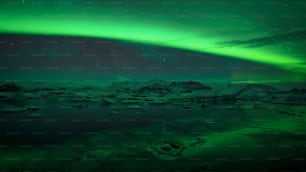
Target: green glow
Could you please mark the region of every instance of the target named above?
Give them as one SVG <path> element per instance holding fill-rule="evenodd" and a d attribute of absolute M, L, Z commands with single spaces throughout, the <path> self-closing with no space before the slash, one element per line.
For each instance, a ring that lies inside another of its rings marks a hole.
<path fill-rule="evenodd" d="M 175 6 L 185 9 L 185 13 L 189 19 L 185 20 L 166 6 L 160 5 L 157 14 L 162 16 L 158 18 L 152 17 L 153 13 L 148 5 L 142 12 L 136 9 L 135 4 L 126 4 L 116 7 L 110 8 L 107 7 L 82 9 L 79 4 L 66 5 L 58 11 L 58 5 L 52 4 L 47 4 L 45 8 L 30 8 L 35 1 L 26 1 L 25 7 L 17 5 L 16 6 L 4 4 L 0 9 L 0 14 L 1 18 L 0 27 L 0 33 L 42 34 L 55 35 L 80 36 L 115 39 L 154 45 L 177 48 L 199 52 L 208 53 L 242 59 L 275 66 L 292 71 L 299 72 L 306 72 L 305 57 L 299 52 L 284 52 L 285 47 L 277 47 L 273 45 L 254 48 L 243 46 L 233 46 L 221 47 L 219 43 L 238 39 L 245 40 L 252 39 L 253 37 L 272 36 L 276 34 L 289 31 L 286 29 L 280 29 L 278 33 L 267 32 L 262 25 L 253 18 L 245 17 L 245 10 L 241 15 L 240 20 L 233 22 L 229 22 L 227 16 L 234 12 L 224 7 L 208 11 L 218 16 L 215 20 L 198 17 L 200 15 L 205 16 L 211 14 L 203 9 L 194 11 L 193 6 L 188 6 L 180 1 Z M 129 9 L 124 11 L 124 5 Z"/>

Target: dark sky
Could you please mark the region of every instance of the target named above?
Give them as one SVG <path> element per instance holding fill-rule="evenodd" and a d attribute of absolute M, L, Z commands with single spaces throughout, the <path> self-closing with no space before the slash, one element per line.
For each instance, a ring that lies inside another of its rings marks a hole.
<path fill-rule="evenodd" d="M 292 72 L 282 70 L 272 66 L 238 59 L 204 53 L 200 53 L 178 49 L 141 44 L 133 42 L 98 39 L 79 37 L 55 36 L 46 36 L 20 35 L 2 34 L 0 36 L 1 76 L 4 79 L 52 79 L 50 80 L 63 79 L 95 80 L 104 79 L 116 80 L 125 79 L 134 79 L 149 80 L 153 79 L 188 80 L 193 80 L 193 79 L 206 81 L 219 80 L 231 81 L 274 80 L 284 79 L 284 76 L 290 77 Z"/>
<path fill-rule="evenodd" d="M 85 77 L 95 79 L 105 78 L 156 79 L 190 79 L 240 81 L 265 81 L 269 80 L 294 81 L 304 81 L 306 77 L 306 24 L 305 20 L 306 2 L 302 0 L 275 0 L 270 1 L 262 0 L 235 0 L 229 1 L 203 0 L 156 0 L 152 1 L 132 0 L 15 0 L 0 0 L 0 46 L 1 78 L 6 79 L 20 78 L 24 79 L 45 78 L 74 78 L 81 79 Z"/>

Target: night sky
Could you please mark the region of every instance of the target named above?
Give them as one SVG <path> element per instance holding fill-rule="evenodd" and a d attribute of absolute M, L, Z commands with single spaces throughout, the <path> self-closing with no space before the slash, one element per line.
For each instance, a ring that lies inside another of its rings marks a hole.
<path fill-rule="evenodd" d="M 12 0 L 2 0 L 0 4 L 0 63 L 2 79 L 85 79 L 89 80 L 104 79 L 116 80 L 133 79 L 166 79 L 232 81 L 256 81 L 260 82 L 273 81 L 304 81 L 306 70 L 306 15 L 306 2 L 302 0 L 298 1 L 279 0 L 275 1 L 217 1 L 213 0 L 169 1 L 133 1 L 129 0 L 111 1 L 87 0 Z"/>

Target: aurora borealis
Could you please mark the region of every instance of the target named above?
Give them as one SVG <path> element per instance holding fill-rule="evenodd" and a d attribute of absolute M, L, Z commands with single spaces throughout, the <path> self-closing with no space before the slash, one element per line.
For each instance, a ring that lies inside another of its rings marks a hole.
<path fill-rule="evenodd" d="M 27 0 L 10 1 L 6 0 L 0 2 L 0 34 L 15 34 L 84 37 L 124 41 L 141 44 L 179 49 L 249 61 L 269 66 L 290 72 L 295 76 L 303 80 L 305 71 L 306 54 L 305 50 L 306 26 L 304 11 L 306 6 L 302 1 L 236 1 L 232 2 L 214 1 L 156 1 L 148 2 L 123 0 L 117 1 L 103 1 L 91 0 L 49 1 Z"/>
<path fill-rule="evenodd" d="M 306 171 L 306 4 L 306 0 L 0 0 L 0 172 L 82 171 L 86 172 L 107 171 L 121 172 L 180 171 Z"/>

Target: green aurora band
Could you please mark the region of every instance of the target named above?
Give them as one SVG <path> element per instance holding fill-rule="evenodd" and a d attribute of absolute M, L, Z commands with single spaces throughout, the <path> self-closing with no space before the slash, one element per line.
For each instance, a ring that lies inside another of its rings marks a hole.
<path fill-rule="evenodd" d="M 112 39 L 181 49 L 226 56 L 275 66 L 289 71 L 306 73 L 306 62 L 304 52 L 302 48 L 305 43 L 291 41 L 282 43 L 256 47 L 243 46 L 239 45 L 233 46 L 222 46 L 221 42 L 227 42 L 235 40 L 249 40 L 255 38 L 266 37 L 291 32 L 293 28 L 297 28 L 304 29 L 306 24 L 298 20 L 303 16 L 303 7 L 299 8 L 295 7 L 290 10 L 286 9 L 281 5 L 272 8 L 267 5 L 260 5 L 262 2 L 247 4 L 241 4 L 241 3 L 221 5 L 213 2 L 215 1 L 196 4 L 181 1 L 169 2 L 158 1 L 150 3 L 140 3 L 141 1 L 130 3 L 124 0 L 118 3 L 91 1 L 75 1 L 67 3 L 59 3 L 63 1 L 44 1 L 24 0 L 16 4 L 5 1 L 1 1 L 0 8 L 0 33 L 9 34 L 59 35 L 68 36 L 79 36 Z M 289 21 L 283 18 L 275 17 L 285 13 L 294 15 L 298 21 Z M 254 11 L 259 10 L 265 20 L 261 19 Z M 272 30 L 275 25 L 280 27 L 276 30 Z"/>

